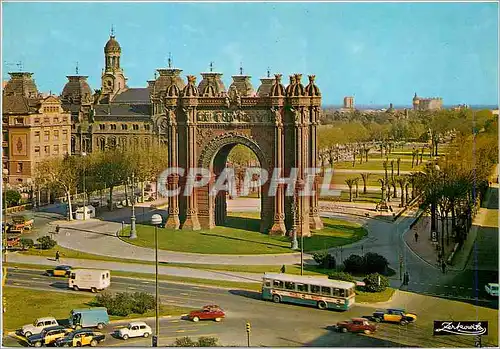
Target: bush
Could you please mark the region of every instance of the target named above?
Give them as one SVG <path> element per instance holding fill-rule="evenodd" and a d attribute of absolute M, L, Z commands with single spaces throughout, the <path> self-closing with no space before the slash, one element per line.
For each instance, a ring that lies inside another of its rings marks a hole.
<path fill-rule="evenodd" d="M 155 309 L 156 302 L 154 296 L 145 292 L 135 292 L 133 296 L 133 299 L 134 303 L 132 308 L 132 312 L 138 314 L 143 314 L 147 312 L 148 310 L 152 310 Z"/>
<path fill-rule="evenodd" d="M 38 237 L 37 241 L 39 244 L 39 248 L 42 249 L 47 250 L 45 249 L 50 249 L 56 246 L 56 241 L 54 240 L 49 236 L 44 236 L 39 238 Z"/>
<path fill-rule="evenodd" d="M 34 245 L 34 241 L 32 239 L 26 238 L 22 238 L 18 241 L 20 241 L 20 246 L 21 244 L 22 249 L 28 249 L 33 247 Z"/>
<path fill-rule="evenodd" d="M 109 315 L 126 316 L 133 313 L 138 314 L 143 314 L 150 310 L 155 309 L 156 302 L 153 296 L 144 292 L 136 292 L 133 294 L 126 292 L 118 293 L 113 295 L 104 291 L 104 293 L 97 295 L 93 303 L 97 306 L 107 307 Z"/>
<path fill-rule="evenodd" d="M 386 258 L 379 254 L 370 252 L 365 254 L 364 258 L 365 270 L 363 270 L 367 273 L 375 273 L 386 274 L 387 272 L 388 262 Z"/>
<path fill-rule="evenodd" d="M 314 260 L 320 267 L 328 269 L 334 269 L 336 266 L 336 261 L 334 256 L 326 252 L 318 252 L 313 254 L 313 258 Z"/>
<path fill-rule="evenodd" d="M 189 337 L 184 337 L 180 338 L 176 338 L 176 339 L 173 346 L 178 347 L 216 347 L 220 346 L 218 343 L 218 338 L 214 337 L 199 337 L 198 341 L 194 341 Z"/>
<path fill-rule="evenodd" d="M 351 274 L 344 272 L 334 272 L 330 273 L 328 278 L 331 279 L 350 282 L 355 282 L 355 280 Z"/>
<path fill-rule="evenodd" d="M 364 273 L 365 271 L 365 260 L 361 256 L 353 254 L 348 257 L 343 263 L 345 268 L 345 271 L 349 273 Z"/>
<path fill-rule="evenodd" d="M 389 288 L 389 282 L 388 278 L 384 276 L 377 273 L 373 273 L 365 277 L 363 281 L 365 282 L 364 290 L 368 292 L 380 292 L 384 291 L 388 286 Z M 379 283 L 379 279 L 380 281 L 380 286 Z"/>

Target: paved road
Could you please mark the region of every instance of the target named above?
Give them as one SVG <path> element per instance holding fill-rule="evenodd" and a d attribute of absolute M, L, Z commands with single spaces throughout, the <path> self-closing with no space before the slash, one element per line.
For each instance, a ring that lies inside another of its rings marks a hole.
<path fill-rule="evenodd" d="M 433 337 L 429 327 L 434 316 L 440 317 L 443 306 L 437 308 L 435 314 L 419 313 L 420 321 L 404 328 L 393 324 L 380 324 L 376 333 L 370 336 L 350 334 L 333 333 L 331 326 L 338 321 L 351 317 L 368 316 L 374 311 L 374 306 L 357 304 L 347 312 L 324 311 L 314 308 L 261 301 L 259 293 L 239 290 L 227 290 L 198 286 L 181 285 L 167 282 L 160 282 L 160 290 L 162 302 L 178 306 L 199 307 L 209 303 L 218 304 L 226 310 L 227 318 L 221 323 L 209 322 L 191 323 L 175 318 L 162 320 L 160 332 L 164 337 L 159 340 L 173 341 L 175 337 L 186 336 L 212 335 L 219 337 L 222 345 L 233 346 L 246 346 L 245 322 L 250 322 L 252 326 L 251 345 L 256 346 L 331 346 L 354 347 L 387 346 L 416 345 L 420 342 L 439 347 L 462 346 L 471 346 L 467 338 L 449 338 L 455 336 Z M 43 276 L 40 271 L 9 269 L 8 285 L 33 288 L 42 290 L 76 294 L 75 290 L 67 290 L 67 280 Z M 109 291 L 116 292 L 139 290 L 154 293 L 154 281 L 114 277 Z M 142 346 L 148 344 L 149 340 L 135 339 L 125 342 L 109 337 L 105 346 Z M 425 302 L 437 302 L 429 298 L 422 302 L 422 296 L 415 296 L 413 308 L 417 310 L 434 306 Z M 407 301 L 400 301 L 396 295 L 394 301 L 377 307 L 404 305 Z M 443 312 L 448 316 L 454 316 L 455 309 L 451 307 Z"/>

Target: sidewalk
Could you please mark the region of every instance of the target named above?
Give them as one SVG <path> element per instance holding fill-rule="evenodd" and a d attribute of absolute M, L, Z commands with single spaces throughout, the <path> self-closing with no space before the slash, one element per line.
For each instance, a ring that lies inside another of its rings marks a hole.
<path fill-rule="evenodd" d="M 406 232 L 404 236 L 404 240 L 407 246 L 422 260 L 431 266 L 439 269 L 436 247 L 432 243 L 430 237 L 430 216 L 422 216 L 414 227 Z M 477 215 L 473 218 L 472 226 L 463 245 L 451 259 L 451 265 L 447 265 L 448 270 L 460 271 L 464 270 L 467 264 L 469 257 L 474 246 L 479 228 L 483 225 L 488 208 L 479 208 Z M 452 253 L 456 242 L 450 241 L 449 245 L 445 245 L 445 255 L 447 259 Z M 487 206 L 491 196 L 491 189 L 488 189 L 485 200 Z M 419 236 L 418 242 L 416 242 L 414 236 L 417 231 Z M 498 184 L 493 184 L 490 188 L 494 187 L 498 188 Z M 440 233 L 438 233 L 438 238 L 440 237 Z"/>

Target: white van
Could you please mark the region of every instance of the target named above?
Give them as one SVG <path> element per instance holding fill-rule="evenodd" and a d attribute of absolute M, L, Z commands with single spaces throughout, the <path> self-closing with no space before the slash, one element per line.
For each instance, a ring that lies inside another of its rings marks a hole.
<path fill-rule="evenodd" d="M 110 286 L 110 271 L 108 270 L 77 269 L 72 270 L 68 281 L 68 286 L 73 289 L 77 291 L 81 289 L 91 290 L 93 292 L 101 291 Z"/>

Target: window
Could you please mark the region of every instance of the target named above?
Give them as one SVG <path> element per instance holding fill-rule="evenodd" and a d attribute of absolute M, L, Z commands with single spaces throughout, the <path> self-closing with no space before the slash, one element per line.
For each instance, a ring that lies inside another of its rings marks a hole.
<path fill-rule="evenodd" d="M 111 130 L 116 130 L 116 125 L 115 124 L 111 124 L 110 126 Z"/>
<path fill-rule="evenodd" d="M 23 168 L 23 164 L 22 162 L 18 162 L 17 165 L 17 173 L 22 173 Z"/>
<path fill-rule="evenodd" d="M 326 295 L 331 295 L 331 289 L 330 287 L 326 287 L 322 286 L 321 289 L 321 294 Z"/>
<path fill-rule="evenodd" d="M 146 124 L 145 126 L 144 124 L 144 129 L 148 131 L 150 130 L 150 125 Z"/>
<path fill-rule="evenodd" d="M 99 127 L 100 130 L 105 130 L 105 125 L 104 124 L 100 124 Z"/>
<path fill-rule="evenodd" d="M 40 156 L 40 146 L 35 146 L 34 150 L 35 154 L 35 156 Z"/>
<path fill-rule="evenodd" d="M 71 279 L 75 279 L 75 273 L 71 273 L 70 277 Z"/>
<path fill-rule="evenodd" d="M 50 135 L 50 131 L 44 131 L 44 141 L 49 141 Z"/>
<path fill-rule="evenodd" d="M 35 131 L 34 135 L 35 137 L 35 142 L 40 142 L 40 131 Z"/>
<path fill-rule="evenodd" d="M 15 120 L 15 124 L 17 125 L 21 125 L 25 122 L 23 122 L 23 118 L 16 118 Z"/>
<path fill-rule="evenodd" d="M 291 290 L 295 290 L 295 283 L 293 282 L 285 282 L 285 289 Z"/>
<path fill-rule="evenodd" d="M 72 124 L 71 127 L 73 130 L 76 129 L 76 125 L 74 124 Z"/>
<path fill-rule="evenodd" d="M 315 285 L 310 285 L 310 291 L 311 293 L 320 294 L 320 287 Z"/>
<path fill-rule="evenodd" d="M 133 130 L 139 130 L 139 125 L 135 124 L 133 126 Z"/>
<path fill-rule="evenodd" d="M 297 284 L 297 291 L 304 292 L 308 292 L 308 285 L 304 284 Z"/>
<path fill-rule="evenodd" d="M 332 288 L 332 295 L 338 297 L 340 296 L 340 290 L 337 288 Z"/>
<path fill-rule="evenodd" d="M 274 280 L 273 283 L 273 287 L 278 288 L 283 288 L 283 282 L 278 280 Z"/>
<path fill-rule="evenodd" d="M 270 287 L 271 285 L 271 281 L 269 280 L 265 280 L 264 285 L 266 287 Z"/>
<path fill-rule="evenodd" d="M 348 296 L 346 294 L 346 290 L 344 289 L 339 289 L 339 295 L 340 297 L 344 297 Z"/>
<path fill-rule="evenodd" d="M 104 280 L 106 276 L 105 275 L 104 273 L 102 276 L 103 281 Z"/>
<path fill-rule="evenodd" d="M 58 117 L 54 117 L 54 123 L 59 123 L 59 118 Z"/>
<path fill-rule="evenodd" d="M 39 124 L 40 122 L 40 118 L 35 118 L 34 121 L 35 124 Z"/>
<path fill-rule="evenodd" d="M 59 154 L 59 145 L 54 145 L 54 150 L 53 148 L 54 154 Z"/>
<path fill-rule="evenodd" d="M 54 324 L 53 323 L 50 319 L 49 321 L 45 321 L 44 325 L 45 324 L 47 326 Z"/>
<path fill-rule="evenodd" d="M 63 117 L 62 120 L 65 124 L 66 123 L 68 122 L 68 117 Z"/>
<path fill-rule="evenodd" d="M 127 125 L 126 124 L 122 124 L 121 127 L 122 130 L 127 130 Z"/>
<path fill-rule="evenodd" d="M 68 130 L 63 130 L 62 132 L 64 140 L 65 139 L 66 139 L 68 134 Z"/>
<path fill-rule="evenodd" d="M 50 122 L 50 118 L 46 117 L 44 119 L 44 123 L 45 123 L 49 124 Z"/>
<path fill-rule="evenodd" d="M 59 140 L 59 132 L 58 130 L 54 130 L 54 140 L 57 140 L 55 141 Z"/>
<path fill-rule="evenodd" d="M 49 147 L 48 145 L 44 147 L 44 150 L 45 154 L 50 154 L 50 145 Z"/>
<path fill-rule="evenodd" d="M 140 325 L 139 328 L 142 329 L 146 329 L 146 326 L 144 325 Z"/>
<path fill-rule="evenodd" d="M 68 144 L 63 144 L 63 149 L 62 147 L 63 151 L 63 152 L 68 153 Z"/>

